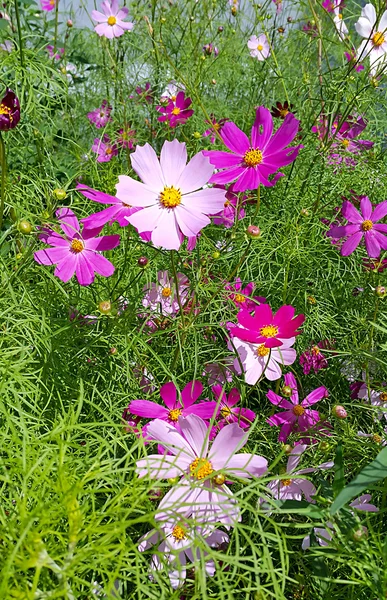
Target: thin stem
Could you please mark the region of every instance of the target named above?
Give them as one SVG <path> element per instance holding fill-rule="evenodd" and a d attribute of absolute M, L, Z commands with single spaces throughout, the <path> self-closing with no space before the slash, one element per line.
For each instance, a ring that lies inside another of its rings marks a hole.
<path fill-rule="evenodd" d="M 24 56 L 23 52 L 22 33 L 20 19 L 19 7 L 18 2 L 20 0 L 15 0 L 15 13 L 17 24 L 19 42 L 19 46 L 20 60 L 21 68 L 24 69 Z"/>
<path fill-rule="evenodd" d="M 5 190 L 6 168 L 6 153 L 4 141 L 2 137 L 0 131 L 0 149 L 1 173 L 0 196 L 0 230 L 2 229 L 5 201 Z"/>
<path fill-rule="evenodd" d="M 56 0 L 55 13 L 55 22 L 54 41 L 54 48 L 53 52 L 54 56 L 57 48 L 57 41 L 58 27 L 59 7 L 59 0 Z"/>
<path fill-rule="evenodd" d="M 175 284 L 177 301 L 178 303 L 182 321 L 183 329 L 185 325 L 185 321 L 183 307 L 180 296 L 179 286 L 179 282 L 176 269 L 174 258 L 174 252 L 175 251 L 171 250 L 171 264 L 173 276 Z"/>
<path fill-rule="evenodd" d="M 261 202 L 260 193 L 260 184 L 258 184 L 257 193 L 257 199 L 256 208 L 254 214 L 253 219 L 257 216 L 260 208 L 260 200 Z"/>

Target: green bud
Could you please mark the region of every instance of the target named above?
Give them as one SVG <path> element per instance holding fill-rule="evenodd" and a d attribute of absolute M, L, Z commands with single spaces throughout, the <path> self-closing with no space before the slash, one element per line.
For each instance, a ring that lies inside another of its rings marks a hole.
<path fill-rule="evenodd" d="M 24 235 L 29 235 L 32 231 L 32 227 L 31 223 L 25 220 L 23 220 L 19 222 L 18 227 L 19 231 Z"/>
<path fill-rule="evenodd" d="M 53 195 L 55 199 L 59 201 L 64 200 L 67 196 L 67 194 L 65 190 L 61 188 L 57 188 L 53 190 Z"/>

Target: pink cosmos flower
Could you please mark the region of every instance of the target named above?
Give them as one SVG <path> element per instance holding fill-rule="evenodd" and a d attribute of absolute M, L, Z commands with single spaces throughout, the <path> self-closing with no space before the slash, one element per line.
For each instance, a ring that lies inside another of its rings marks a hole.
<path fill-rule="evenodd" d="M 74 213 L 68 208 L 61 208 L 55 212 L 61 228 L 65 235 L 63 236 L 52 230 L 47 230 L 43 233 L 41 238 L 44 242 L 53 247 L 40 250 L 34 253 L 34 258 L 40 265 L 57 265 L 54 274 L 64 282 L 69 281 L 75 273 L 80 285 L 86 286 L 94 282 L 95 272 L 107 278 L 112 275 L 115 269 L 112 263 L 99 253 L 102 251 L 111 250 L 119 245 L 120 235 L 115 235 L 96 237 L 101 229 L 95 230 L 84 230 L 81 234 L 78 220 Z"/>
<path fill-rule="evenodd" d="M 215 58 L 217 56 L 219 52 L 217 47 L 212 44 L 213 43 L 209 43 L 203 46 L 203 51 L 206 55 L 210 56 L 210 55 L 214 54 Z"/>
<path fill-rule="evenodd" d="M 358 62 L 356 56 L 356 51 L 354 48 L 349 52 L 344 52 L 344 55 L 348 63 L 350 63 L 353 67 L 356 72 L 360 72 L 364 70 L 364 65 Z"/>
<path fill-rule="evenodd" d="M 153 91 L 150 82 L 146 82 L 144 88 L 140 87 L 142 86 L 137 86 L 135 89 L 136 94 L 142 98 L 140 99 L 144 99 L 146 103 L 151 104 L 153 101 Z"/>
<path fill-rule="evenodd" d="M 293 364 L 296 359 L 296 351 L 292 347 L 295 342 L 295 337 L 284 340 L 281 346 L 276 348 L 269 348 L 264 344 L 256 344 L 247 342 L 234 337 L 232 341 L 238 356 L 234 361 L 234 368 L 236 372 L 241 373 L 241 364 L 245 377 L 245 382 L 254 386 L 263 375 L 269 380 L 272 381 L 279 379 L 282 374 L 281 366 Z"/>
<path fill-rule="evenodd" d="M 378 224 L 377 222 L 384 218 L 387 214 L 387 201 L 380 202 L 374 210 L 368 197 L 362 197 L 360 204 L 360 213 L 351 202 L 347 201 L 343 202 L 341 211 L 348 224 L 344 226 L 331 227 L 327 235 L 333 238 L 348 238 L 341 248 L 341 255 L 346 256 L 352 254 L 364 238 L 366 250 L 370 258 L 378 258 L 380 254 L 381 249 L 387 250 L 387 237 L 383 234 L 387 234 L 387 224 Z"/>
<path fill-rule="evenodd" d="M 183 306 L 187 303 L 189 291 L 189 280 L 183 273 L 177 273 L 178 285 L 178 291 L 173 277 L 169 275 L 168 271 L 158 271 L 157 278 L 157 283 L 146 284 L 142 290 L 146 293 L 141 304 L 147 309 L 160 315 L 173 315 L 179 312 L 180 308 L 177 298 L 177 291 L 179 292 L 180 301 Z"/>
<path fill-rule="evenodd" d="M 93 214 L 85 218 L 81 219 L 81 221 L 86 229 L 94 229 L 100 227 L 102 227 L 107 223 L 111 224 L 116 221 L 122 228 L 128 225 L 127 217 L 141 209 L 137 208 L 134 208 L 118 198 L 94 189 L 84 184 L 77 183 L 76 189 L 86 197 L 96 202 L 103 204 L 110 204 L 111 206 L 99 212 Z"/>
<path fill-rule="evenodd" d="M 177 95 L 180 91 L 185 91 L 185 87 L 184 85 L 173 80 L 169 82 L 169 83 L 166 87 L 160 99 L 161 102 L 167 102 L 171 99 L 174 103 L 176 101 Z"/>
<path fill-rule="evenodd" d="M 240 400 L 240 393 L 236 388 L 232 388 L 227 396 L 222 386 L 217 384 L 212 387 L 212 391 L 217 400 L 214 404 L 214 409 L 218 404 L 217 416 L 221 417 L 217 424 L 221 428 L 230 423 L 238 423 L 239 426 L 244 429 L 248 429 L 255 419 L 256 415 L 252 410 L 235 406 Z"/>
<path fill-rule="evenodd" d="M 91 150 L 97 154 L 97 162 L 109 162 L 112 158 L 118 154 L 118 150 L 115 144 L 110 143 L 110 138 L 105 134 L 102 139 L 95 138 Z"/>
<path fill-rule="evenodd" d="M 134 148 L 135 139 L 136 131 L 131 129 L 128 126 L 126 129 L 124 128 L 119 129 L 118 134 L 117 143 L 120 147 L 131 150 Z"/>
<path fill-rule="evenodd" d="M 246 341 L 256 344 L 263 344 L 267 348 L 272 348 L 282 346 L 284 339 L 293 338 L 301 333 L 298 329 L 304 322 L 305 316 L 301 314 L 295 317 L 295 308 L 289 305 L 284 305 L 273 315 L 271 307 L 267 303 L 263 303 L 255 307 L 252 316 L 248 310 L 242 309 L 238 313 L 237 317 L 240 327 L 236 326 L 231 327 L 230 331 L 231 335 L 240 339 Z"/>
<path fill-rule="evenodd" d="M 276 6 L 276 14 L 279 15 L 282 11 L 282 0 L 273 0 L 273 1 Z"/>
<path fill-rule="evenodd" d="M 381 420 L 383 417 L 387 419 L 387 391 L 382 392 L 371 389 L 369 391 L 367 384 L 363 383 L 358 390 L 357 394 L 357 398 L 361 399 L 365 403 L 369 404 L 376 409 L 374 413 L 375 420 Z"/>
<path fill-rule="evenodd" d="M 203 377 L 208 377 L 207 381 L 209 386 L 219 384 L 223 386 L 226 382 L 231 384 L 233 377 L 233 366 L 234 358 L 229 358 L 225 359 L 223 363 L 219 362 L 208 363 L 204 367 L 202 374 Z"/>
<path fill-rule="evenodd" d="M 112 120 L 110 115 L 112 107 L 108 105 L 107 100 L 103 100 L 100 108 L 95 109 L 95 110 L 88 113 L 87 117 L 91 122 L 95 124 L 96 128 L 102 128 L 106 126 L 108 122 Z"/>
<path fill-rule="evenodd" d="M 41 9 L 48 12 L 54 10 L 56 6 L 56 0 L 40 0 L 41 5 Z"/>
<path fill-rule="evenodd" d="M 274 414 L 266 420 L 271 426 L 282 426 L 278 439 L 281 443 L 286 441 L 291 432 L 305 432 L 314 426 L 320 419 L 319 412 L 308 408 L 312 405 L 329 396 L 328 390 L 323 385 L 314 390 L 300 403 L 299 398 L 296 379 L 292 373 L 289 373 L 284 376 L 285 382 L 285 387 L 291 388 L 291 393 L 289 400 L 278 395 L 271 390 L 268 392 L 267 397 L 272 404 L 277 405 L 281 408 L 286 408 L 284 412 Z"/>
<path fill-rule="evenodd" d="M 233 192 L 233 184 L 229 186 L 225 196 L 226 200 L 222 212 L 214 216 L 213 221 L 214 225 L 222 225 L 228 229 L 233 227 L 237 219 L 240 220 L 244 218 L 246 213 L 243 205 L 247 200 L 247 196 L 238 197 L 238 195 Z M 223 190 L 225 186 L 214 186 Z"/>
<path fill-rule="evenodd" d="M 263 61 L 269 57 L 271 52 L 269 43 L 265 34 L 261 34 L 258 38 L 256 35 L 251 36 L 247 43 L 251 56 L 258 59 L 258 61 Z"/>
<path fill-rule="evenodd" d="M 355 25 L 356 30 L 359 35 L 364 38 L 357 51 L 357 57 L 361 59 L 369 56 L 370 62 L 370 70 L 371 74 L 375 74 L 378 68 L 385 66 L 387 47 L 386 31 L 387 29 L 387 11 L 383 12 L 378 25 L 376 10 L 372 4 L 368 3 L 362 9 L 360 17 Z"/>
<path fill-rule="evenodd" d="M 387 446 L 387 437 L 382 437 L 381 435 L 377 434 L 370 433 L 368 434 L 364 432 L 360 431 L 356 434 L 360 437 L 365 438 L 371 438 L 374 443 L 379 444 L 383 447 Z M 384 433 L 386 436 L 387 432 L 387 425 L 384 430 Z"/>
<path fill-rule="evenodd" d="M 128 14 L 128 8 L 126 7 L 119 8 L 118 0 L 104 0 L 101 5 L 102 13 L 96 10 L 92 10 L 91 14 L 92 18 L 99 23 L 94 29 L 99 36 L 103 36 L 110 39 L 122 36 L 127 31 L 131 31 L 135 25 L 131 22 L 124 22 L 124 20 Z"/>
<path fill-rule="evenodd" d="M 203 133 L 203 137 L 211 136 L 210 140 L 213 145 L 219 137 L 215 134 L 220 132 L 223 126 L 228 120 L 227 118 L 224 118 L 217 120 L 213 114 L 210 115 L 210 120 L 205 122 L 212 126 Z"/>
<path fill-rule="evenodd" d="M 137 473 L 140 478 L 147 475 L 154 479 L 165 479 L 181 477 L 179 483 L 172 488 L 161 501 L 155 516 L 155 520 L 165 520 L 176 515 L 187 514 L 200 522 L 212 523 L 220 522 L 227 527 L 233 526 L 241 517 L 237 501 L 224 481 L 234 477 L 243 479 L 262 476 L 267 470 L 267 461 L 263 457 L 246 453 L 236 454 L 247 442 L 249 436 L 236 422 L 225 426 L 218 434 L 209 449 L 209 431 L 206 423 L 198 416 L 192 414 L 184 418 L 180 416 L 178 422 L 181 433 L 170 424 L 156 418 L 148 427 L 148 436 L 161 444 L 171 453 L 166 455 L 150 455 L 137 462 Z"/>
<path fill-rule="evenodd" d="M 166 105 L 162 105 L 156 106 L 156 110 L 163 115 L 158 117 L 158 122 L 163 122 L 168 121 L 171 128 L 175 127 L 180 124 L 183 124 L 193 115 L 194 111 L 188 107 L 192 104 L 191 98 L 185 96 L 185 92 L 181 91 L 177 94 L 175 102 L 171 98 Z"/>
<path fill-rule="evenodd" d="M 48 53 L 50 58 L 52 58 L 55 60 L 60 60 L 64 54 L 65 50 L 64 48 L 58 48 L 58 52 L 56 53 L 54 53 L 54 46 L 50 45 L 48 45 L 47 47 L 46 45 L 46 50 Z"/>
<path fill-rule="evenodd" d="M 118 197 L 136 207 L 142 207 L 141 211 L 128 217 L 128 221 L 140 232 L 151 231 L 151 240 L 154 245 L 167 249 L 179 249 L 185 236 L 190 237 L 196 236 L 203 227 L 210 223 L 209 215 L 222 211 L 225 200 L 225 190 L 210 188 L 200 190 L 208 181 L 213 171 L 213 167 L 201 151 L 195 155 L 187 165 L 187 153 L 185 144 L 176 140 L 172 142 L 166 141 L 162 148 L 159 163 L 156 153 L 150 145 L 138 146 L 130 158 L 134 169 L 144 183 L 140 183 L 128 176 L 122 175 L 116 188 Z"/>
<path fill-rule="evenodd" d="M 210 183 L 226 184 L 235 181 L 233 191 L 237 192 L 256 189 L 260 184 L 271 187 L 283 174 L 278 172 L 270 182 L 268 177 L 273 174 L 281 167 L 288 165 L 296 159 L 301 146 L 286 149 L 286 146 L 292 142 L 298 132 L 299 122 L 291 112 L 285 117 L 284 121 L 273 136 L 273 120 L 269 110 L 261 105 L 256 112 L 256 118 L 251 131 L 251 141 L 233 122 L 225 123 L 220 133 L 224 143 L 233 153 L 222 151 L 203 151 L 204 155 L 209 157 L 211 162 L 216 168 L 222 170 L 211 177 Z"/>
<path fill-rule="evenodd" d="M 185 521 L 184 516 L 178 520 L 168 519 L 158 530 L 154 529 L 140 539 L 138 548 L 141 553 L 158 543 L 158 554 L 153 555 L 151 561 L 151 577 L 153 572 L 162 570 L 166 565 L 169 570 L 169 577 L 172 588 L 176 589 L 184 584 L 186 578 L 187 562 L 197 564 L 202 558 L 206 559 L 207 552 L 199 549 L 198 542 L 208 547 L 219 547 L 229 543 L 229 538 L 227 534 L 205 524 L 193 525 Z M 213 559 L 207 559 L 205 563 L 205 571 L 208 576 L 213 576 L 215 572 L 215 564 Z"/>
<path fill-rule="evenodd" d="M 202 383 L 198 381 L 190 381 L 184 388 L 181 393 L 181 401 L 177 395 L 177 389 L 173 382 L 166 383 L 160 389 L 160 395 L 166 407 L 161 406 L 154 402 L 146 400 L 135 400 L 130 402 L 128 408 L 131 414 L 150 419 L 160 419 L 169 423 L 174 426 L 178 426 L 178 420 L 180 416 L 186 416 L 190 414 L 195 414 L 205 419 L 211 419 L 214 413 L 214 403 L 206 401 L 198 404 L 194 404 L 202 393 L 203 389 Z"/>
<path fill-rule="evenodd" d="M 266 303 L 266 298 L 258 296 L 250 297 L 252 293 L 255 288 L 255 284 L 252 282 L 248 283 L 243 289 L 242 286 L 242 281 L 238 276 L 233 284 L 229 283 L 225 286 L 224 290 L 231 292 L 227 297 L 233 302 L 236 307 L 240 309 L 244 309 L 248 311 L 252 311 L 256 308 L 258 304 Z"/>
<path fill-rule="evenodd" d="M 328 341 L 324 340 L 311 347 L 311 348 L 302 353 L 299 359 L 300 364 L 303 368 L 304 375 L 308 375 L 313 368 L 315 374 L 320 370 L 328 367 L 328 362 L 322 351 L 320 350 L 330 346 Z"/>
<path fill-rule="evenodd" d="M 331 146 L 332 150 L 336 149 L 354 154 L 358 154 L 363 151 L 371 149 L 375 143 L 368 140 L 355 140 L 363 131 L 367 127 L 367 122 L 361 115 L 350 115 L 342 122 L 342 115 L 337 115 L 333 124 L 329 129 L 327 126 L 327 120 L 324 116 L 316 125 L 312 127 L 312 131 L 318 133 L 319 139 L 331 141 Z M 338 162 L 338 154 L 331 154 L 332 158 L 336 158 L 334 162 Z"/>

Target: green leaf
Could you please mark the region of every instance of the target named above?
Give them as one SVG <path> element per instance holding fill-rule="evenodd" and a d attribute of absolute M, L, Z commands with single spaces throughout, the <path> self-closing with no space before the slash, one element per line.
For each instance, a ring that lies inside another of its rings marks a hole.
<path fill-rule="evenodd" d="M 307 516 L 313 519 L 323 520 L 324 516 L 323 512 L 315 505 L 305 501 L 289 500 L 282 501 L 278 500 L 275 503 L 279 510 L 279 512 L 293 513 L 300 514 Z"/>
<path fill-rule="evenodd" d="M 345 481 L 344 474 L 343 455 L 342 440 L 337 444 L 334 463 L 334 479 L 332 487 L 335 497 L 343 489 Z"/>
<path fill-rule="evenodd" d="M 367 488 L 373 484 L 378 482 L 387 477 L 387 446 L 378 454 L 375 460 L 365 467 L 360 472 L 353 481 L 343 488 L 334 501 L 330 509 L 330 513 L 333 515 L 335 513 L 352 499 L 360 494 Z"/>
<path fill-rule="evenodd" d="M 0 18 L 0 30 L 4 30 L 7 29 L 8 25 L 8 21 L 6 19 Z"/>

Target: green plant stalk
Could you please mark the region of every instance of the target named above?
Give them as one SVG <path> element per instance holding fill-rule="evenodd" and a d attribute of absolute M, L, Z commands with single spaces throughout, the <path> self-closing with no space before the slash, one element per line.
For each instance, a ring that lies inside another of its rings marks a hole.
<path fill-rule="evenodd" d="M 21 68 L 24 69 L 24 56 L 23 52 L 22 33 L 20 20 L 20 16 L 18 2 L 20 0 L 15 0 L 15 13 L 17 24 L 18 35 L 19 41 L 19 46 L 20 60 Z"/>
<path fill-rule="evenodd" d="M 4 141 L 0 131 L 0 151 L 1 173 L 0 196 L 0 231 L 2 228 L 5 203 L 5 191 L 6 169 L 6 153 Z"/>
<path fill-rule="evenodd" d="M 55 56 L 55 54 L 57 47 L 58 24 L 59 10 L 59 0 L 56 1 L 55 12 L 55 22 L 54 41 L 54 48 L 53 53 Z"/>

